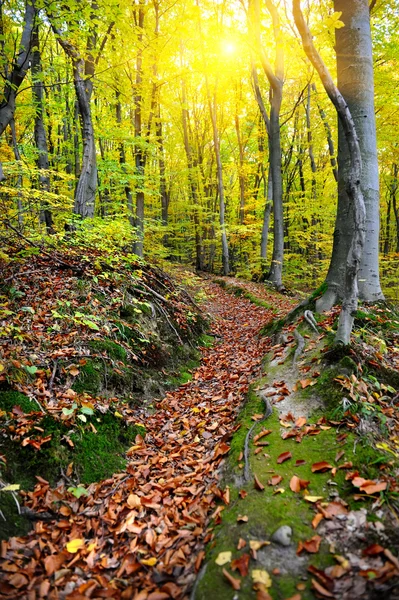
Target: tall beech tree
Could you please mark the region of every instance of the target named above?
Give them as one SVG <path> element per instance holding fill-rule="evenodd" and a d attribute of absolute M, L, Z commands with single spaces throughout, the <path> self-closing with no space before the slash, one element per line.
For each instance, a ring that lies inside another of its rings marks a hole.
<path fill-rule="evenodd" d="M 345 344 L 349 344 L 355 313 L 358 303 L 358 275 L 364 247 L 365 236 L 366 209 L 361 187 L 362 171 L 362 156 L 354 121 L 349 108 L 339 89 L 334 84 L 332 78 L 313 43 L 311 34 L 302 13 L 299 0 L 293 0 L 293 12 L 296 25 L 300 34 L 305 52 L 318 74 L 329 97 L 335 108 L 342 127 L 348 149 L 350 163 L 347 167 L 342 183 L 344 184 L 347 197 L 352 209 L 353 226 L 349 249 L 343 260 L 345 275 L 343 290 L 343 300 L 336 337 L 336 341 Z"/>
<path fill-rule="evenodd" d="M 270 271 L 267 278 L 279 289 L 283 288 L 282 276 L 284 249 L 283 198 L 283 189 L 281 169 L 281 153 L 280 116 L 284 78 L 284 53 L 280 20 L 277 8 L 270 0 L 265 0 L 266 7 L 271 16 L 273 26 L 275 49 L 275 64 L 273 69 L 267 57 L 266 52 L 261 40 L 260 27 L 261 17 L 259 0 L 250 0 L 249 10 L 250 30 L 254 32 L 261 64 L 270 86 L 270 115 L 268 120 L 255 84 L 255 93 L 265 124 L 268 129 L 270 172 L 273 195 L 273 251 Z"/>
<path fill-rule="evenodd" d="M 30 58 L 32 46 L 32 36 L 37 16 L 37 11 L 34 0 L 27 0 L 25 4 L 25 11 L 23 21 L 23 28 L 18 51 L 11 58 L 5 54 L 5 40 L 3 2 L 0 2 L 0 54 L 2 70 L 3 87 L 0 104 L 0 136 L 2 135 L 14 117 L 16 106 L 16 99 L 18 91 L 28 72 L 30 65 Z M 2 164 L 0 162 L 0 182 L 4 179 Z"/>
<path fill-rule="evenodd" d="M 374 84 L 369 5 L 368 0 L 358 0 L 351 2 L 344 0 L 334 0 L 334 9 L 341 14 L 340 19 L 345 26 L 336 29 L 337 85 L 343 96 L 352 115 L 358 138 L 362 160 L 361 188 L 366 208 L 366 231 L 365 246 L 358 273 L 360 299 L 370 302 L 383 299 L 379 278 L 379 184 L 374 99 Z M 326 280 L 328 287 L 327 291 L 317 303 L 317 311 L 327 310 L 345 295 L 345 279 L 346 259 L 356 227 L 353 204 L 347 189 L 347 183 L 351 161 L 349 145 L 346 140 L 347 133 L 339 119 L 338 132 L 338 204 L 332 256 Z"/>

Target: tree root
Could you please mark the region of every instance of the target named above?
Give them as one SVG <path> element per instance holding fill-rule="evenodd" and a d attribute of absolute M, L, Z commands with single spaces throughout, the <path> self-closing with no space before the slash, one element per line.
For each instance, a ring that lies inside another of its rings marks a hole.
<path fill-rule="evenodd" d="M 299 330 L 295 329 L 294 334 L 294 336 L 297 341 L 297 346 L 294 354 L 293 361 L 293 365 L 295 365 L 299 357 L 302 353 L 304 349 L 305 345 L 305 341 L 303 337 L 298 331 Z"/>
<path fill-rule="evenodd" d="M 249 464 L 249 444 L 253 430 L 258 423 L 261 423 L 267 419 L 272 413 L 272 406 L 270 400 L 265 396 L 261 393 L 259 394 L 265 403 L 266 407 L 265 413 L 263 417 L 260 421 L 255 422 L 249 430 L 246 436 L 244 446 L 244 481 L 248 482 L 251 476 L 251 472 Z"/>

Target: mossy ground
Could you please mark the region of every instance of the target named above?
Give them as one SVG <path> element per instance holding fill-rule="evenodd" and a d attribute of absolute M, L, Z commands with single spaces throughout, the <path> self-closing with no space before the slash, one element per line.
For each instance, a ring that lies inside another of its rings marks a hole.
<path fill-rule="evenodd" d="M 73 462 L 73 477 L 76 482 L 87 484 L 107 478 L 124 469 L 126 463 L 124 452 L 139 433 L 144 435 L 144 428 L 136 426 L 128 426 L 125 421 L 117 416 L 114 410 L 103 414 L 96 410 L 92 416 L 86 416 L 87 421 L 72 430 L 62 422 L 49 415 L 38 416 L 35 424 L 43 430 L 40 434 L 43 437 L 51 435 L 51 440 L 37 450 L 28 445 L 23 446 L 9 435 L 3 435 L 0 440 L 0 454 L 6 456 L 6 462 L 0 464 L 0 472 L 2 479 L 8 483 L 19 484 L 21 490 L 30 490 L 35 486 L 37 474 L 55 485 L 69 464 Z M 0 507 L 6 518 L 6 525 L 1 528 L 0 539 L 26 532 L 27 522 L 18 516 L 15 502 L 9 494 L 0 492 Z M 4 411 L 3 418 L 11 419 L 13 406 L 18 406 L 27 414 L 38 410 L 38 406 L 21 393 L 13 391 L 1 391 L 0 396 L 0 410 Z"/>
<path fill-rule="evenodd" d="M 341 439 L 342 430 L 334 427 L 322 431 L 316 436 L 306 435 L 299 444 L 293 439 L 282 440 L 281 436 L 282 430 L 276 408 L 268 420 L 256 426 L 253 435 L 263 429 L 271 429 L 272 433 L 262 439 L 270 443 L 258 455 L 254 454 L 255 446 L 251 443 L 250 464 L 251 470 L 265 487 L 264 491 L 255 490 L 254 481 L 244 484 L 242 466 L 239 462 L 248 430 L 253 424 L 252 415 L 265 413 L 263 401 L 251 390 L 239 416 L 241 427 L 233 437 L 221 487 L 230 486 L 231 503 L 222 511 L 222 523 L 215 527 L 215 539 L 207 548 L 207 565 L 205 574 L 199 582 L 195 596 L 196 600 L 206 600 L 212 596 L 222 600 L 233 599 L 234 591 L 222 574 L 222 568 L 214 562 L 220 552 L 232 551 L 234 559 L 249 551 L 248 544 L 250 540 L 269 540 L 274 532 L 282 525 L 288 525 L 293 529 L 292 546 L 286 549 L 273 543 L 258 551 L 258 561 L 251 559 L 249 576 L 242 578 L 225 565 L 230 573 L 241 580 L 240 598 L 254 598 L 256 593 L 252 590 L 251 573 L 252 569 L 266 569 L 272 577 L 272 586 L 269 591 L 272 598 L 282 600 L 298 593 L 296 586 L 299 582 L 306 584 L 306 589 L 301 591 L 301 599 L 314 599 L 306 569 L 311 564 L 318 568 L 324 568 L 334 563 L 333 555 L 326 543 L 322 542 L 318 553 L 310 555 L 304 552 L 299 560 L 295 553 L 298 542 L 310 539 L 318 533 L 310 526 L 315 513 L 314 506 L 304 499 L 304 495 L 320 496 L 327 501 L 332 499 L 331 492 L 339 491 L 339 496 L 348 503 L 349 509 L 357 510 L 364 506 L 364 502 L 354 500 L 352 483 L 345 480 L 346 471 L 338 470 L 334 479 L 329 471 L 322 473 L 312 473 L 311 465 L 322 460 L 336 466 L 335 458 L 338 452 L 345 451 L 339 462 L 352 461 L 354 470 L 359 469 L 363 477 L 378 478 L 381 461 L 387 462 L 387 456 L 378 451 L 368 442 L 349 432 L 345 438 Z M 305 492 L 295 493 L 290 490 L 289 483 L 293 475 L 310 482 Z M 323 389 L 330 390 L 335 370 L 331 370 L 319 381 Z M 330 411 L 338 398 L 342 401 L 342 391 L 337 387 L 330 397 Z M 277 456 L 286 451 L 292 452 L 292 458 L 281 464 L 277 464 Z M 276 486 L 267 485 L 273 475 L 279 475 L 284 479 Z M 306 404 L 308 400 L 304 391 L 296 394 L 297 401 Z M 241 550 L 236 550 L 239 537 L 247 540 L 247 546 Z M 239 515 L 248 515 L 248 522 L 240 523 L 236 521 Z M 308 423 L 316 422 L 321 414 L 316 413 L 308 418 Z M 307 461 L 302 466 L 293 466 L 298 459 Z M 239 490 L 245 490 L 247 495 L 243 500 L 239 494 Z M 272 575 L 273 568 L 279 568 L 280 574 Z M 282 488 L 285 492 L 275 493 L 277 488 Z"/>

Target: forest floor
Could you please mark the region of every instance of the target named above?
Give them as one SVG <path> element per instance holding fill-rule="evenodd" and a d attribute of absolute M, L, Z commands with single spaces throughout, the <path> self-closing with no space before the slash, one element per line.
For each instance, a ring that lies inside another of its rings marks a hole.
<path fill-rule="evenodd" d="M 399 563 L 394 554 L 398 546 L 398 497 L 397 458 L 399 439 L 396 384 L 387 381 L 398 366 L 397 341 L 388 352 L 378 331 L 396 315 L 364 315 L 361 326 L 368 334 L 358 341 L 358 353 L 333 359 L 339 366 L 325 368 L 325 352 L 337 313 L 333 311 L 319 323 L 320 333 L 311 332 L 303 322 L 288 325 L 276 335 L 265 331 L 297 304 L 297 300 L 273 293 L 261 285 L 224 279 L 205 281 L 206 299 L 203 306 L 211 317 L 212 345 L 201 349 L 201 364 L 192 371 L 192 379 L 157 400 L 141 405 L 118 405 L 113 415 L 138 429 L 126 453 L 128 463 L 111 477 L 85 485 L 71 481 L 72 465 L 56 485 L 37 475 L 35 488 L 22 494 L 24 508 L 35 515 L 34 529 L 24 536 L 1 541 L 0 597 L 35 600 L 39 598 L 59 599 L 107 598 L 143 600 L 222 598 L 288 599 L 325 598 L 397 598 Z M 92 429 L 96 429 L 91 402 L 87 400 L 72 409 L 64 403 L 77 397 L 66 387 L 58 396 L 65 417 L 81 412 Z M 53 373 L 31 370 L 45 401 Z M 11 418 L 21 427 L 27 414 L 16 407 L 2 412 L 8 424 Z M 293 333 L 296 325 L 307 342 L 302 356 L 293 358 L 296 342 Z M 373 360 L 385 375 L 379 380 L 372 374 Z M 82 366 L 75 356 L 73 379 Z M 370 369 L 364 377 L 359 355 Z M 273 412 L 265 419 L 265 409 L 272 404 Z M 14 492 L 3 487 L 1 494 Z"/>

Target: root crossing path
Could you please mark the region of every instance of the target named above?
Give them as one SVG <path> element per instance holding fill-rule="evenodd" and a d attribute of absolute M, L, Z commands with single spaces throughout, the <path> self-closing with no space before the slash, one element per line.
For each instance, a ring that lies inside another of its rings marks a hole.
<path fill-rule="evenodd" d="M 214 346 L 203 350 L 201 366 L 195 371 L 192 381 L 169 393 L 159 402 L 153 414 L 136 413 L 129 421 L 142 423 L 146 429 L 145 438 L 137 437 L 136 442 L 128 451 L 129 462 L 125 472 L 116 474 L 111 479 L 88 486 L 88 495 L 77 498 L 67 491 L 64 484 L 53 490 L 45 480 L 39 480 L 34 492 L 28 493 L 26 506 L 34 511 L 54 514 L 52 521 L 36 521 L 33 532 L 24 538 L 12 538 L 1 545 L 0 582 L 0 597 L 33 600 L 41 598 L 71 600 L 106 598 L 144 600 L 182 599 L 188 597 L 204 557 L 204 544 L 212 539 L 212 527 L 208 528 L 211 518 L 219 515 L 224 502 L 228 502 L 227 491 L 218 487 L 218 471 L 229 448 L 229 441 L 235 426 L 235 418 L 250 384 L 259 373 L 262 359 L 271 341 L 258 335 L 260 328 L 272 318 L 272 311 L 227 293 L 218 286 L 210 283 L 207 309 L 213 317 L 212 330 L 215 340 Z M 289 301 L 270 294 L 268 300 L 280 310 L 289 310 Z"/>

